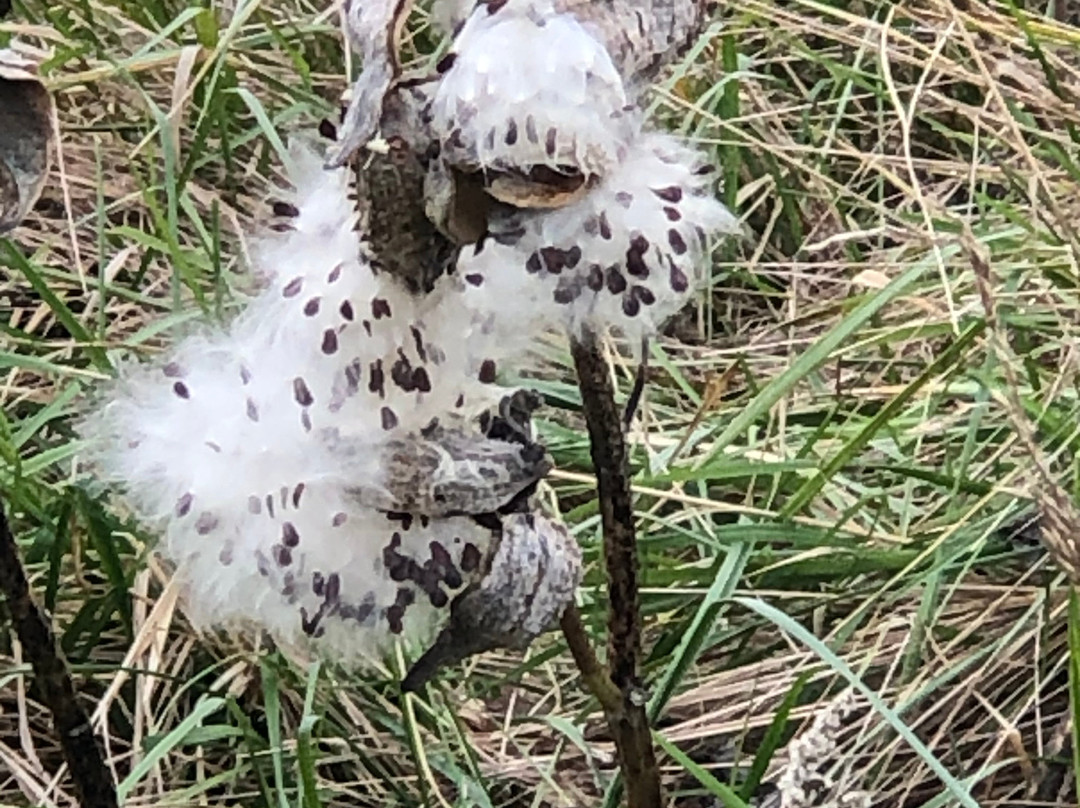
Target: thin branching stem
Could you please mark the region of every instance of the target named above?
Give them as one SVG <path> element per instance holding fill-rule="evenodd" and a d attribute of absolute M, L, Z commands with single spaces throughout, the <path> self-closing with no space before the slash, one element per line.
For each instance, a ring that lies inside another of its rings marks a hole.
<path fill-rule="evenodd" d="M 628 455 L 622 423 L 622 416 L 616 403 L 609 367 L 595 332 L 587 332 L 571 340 L 571 350 L 580 388 L 597 480 L 609 598 L 608 627 L 608 655 L 610 680 L 620 694 L 618 709 L 604 708 L 616 743 L 630 808 L 653 808 L 661 805 L 659 774 L 639 679 L 641 648 L 641 620 L 638 584 L 638 559 L 633 507 L 630 489 Z"/>
<path fill-rule="evenodd" d="M 55 732 L 69 769 L 80 808 L 114 808 L 117 804 L 115 788 L 87 715 L 77 699 L 76 691 L 66 664 L 57 646 L 49 621 L 32 598 L 28 581 L 20 560 L 15 540 L 0 502 L 0 589 L 6 602 L 15 633 L 31 665 L 42 702 L 50 712 Z"/>

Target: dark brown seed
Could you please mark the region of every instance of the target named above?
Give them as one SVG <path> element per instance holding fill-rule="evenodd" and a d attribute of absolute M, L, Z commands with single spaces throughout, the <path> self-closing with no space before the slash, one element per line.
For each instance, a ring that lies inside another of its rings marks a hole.
<path fill-rule="evenodd" d="M 556 303 L 564 305 L 571 303 L 580 296 L 582 290 L 579 284 L 571 284 L 569 285 L 563 285 L 556 288 L 553 293 L 553 298 Z"/>
<path fill-rule="evenodd" d="M 518 135 L 518 130 L 516 122 L 514 119 L 510 119 L 508 123 L 504 139 L 506 145 L 512 146 L 517 143 Z"/>
<path fill-rule="evenodd" d="M 265 502 L 268 514 L 272 518 L 274 517 L 275 509 L 273 497 L 271 494 L 267 494 L 265 498 Z"/>
<path fill-rule="evenodd" d="M 332 527 L 339 527 L 343 525 L 347 520 L 347 515 L 343 512 L 337 512 L 332 519 Z"/>
<path fill-rule="evenodd" d="M 301 424 L 305 432 L 310 432 L 312 429 L 312 422 L 310 412 L 306 409 L 304 409 L 301 414 Z"/>
<path fill-rule="evenodd" d="M 687 245 L 680 232 L 674 228 L 668 230 L 668 239 L 672 248 L 677 255 L 683 255 L 687 250 Z"/>
<path fill-rule="evenodd" d="M 305 407 L 309 406 L 315 401 L 311 392 L 303 378 L 297 377 L 293 381 L 294 394 L 294 398 L 299 405 Z"/>
<path fill-rule="evenodd" d="M 372 315 L 375 320 L 379 320 L 383 317 L 391 317 L 391 309 L 388 301 L 381 298 L 374 298 L 371 303 L 371 307 Z"/>
<path fill-rule="evenodd" d="M 328 577 L 326 583 L 325 602 L 329 604 L 333 604 L 337 603 L 340 597 L 340 576 L 336 573 L 331 573 Z"/>
<path fill-rule="evenodd" d="M 566 251 L 566 266 L 571 269 L 575 268 L 580 261 L 582 254 L 580 247 L 575 245 Z"/>
<path fill-rule="evenodd" d="M 185 517 L 190 511 L 193 500 L 193 495 L 190 493 L 186 493 L 178 499 L 175 508 L 176 517 Z"/>
<path fill-rule="evenodd" d="M 303 283 L 302 277 L 297 277 L 288 282 L 283 288 L 282 293 L 283 297 L 287 298 L 291 298 L 297 295 L 301 291 Z"/>
<path fill-rule="evenodd" d="M 387 608 L 386 613 L 386 617 L 388 624 L 388 630 L 393 634 L 401 634 L 404 628 L 403 624 L 404 608 L 395 604 Z"/>
<path fill-rule="evenodd" d="M 557 143 L 557 132 L 556 128 L 552 127 L 548 129 L 546 134 L 545 147 L 546 154 L 550 157 L 554 157 L 556 153 Z"/>
<path fill-rule="evenodd" d="M 455 53 L 451 52 L 446 54 L 443 58 L 438 61 L 436 65 L 436 69 L 437 73 L 442 74 L 450 70 L 453 66 L 456 60 L 457 56 Z"/>
<path fill-rule="evenodd" d="M 321 347 L 322 352 L 327 355 L 333 355 L 338 349 L 338 340 L 336 331 L 333 329 L 328 329 L 324 331 Z"/>
<path fill-rule="evenodd" d="M 417 355 L 421 362 L 427 362 L 427 355 L 424 345 L 421 331 L 415 326 L 410 326 L 410 330 L 414 343 L 414 345 Z"/>
<path fill-rule="evenodd" d="M 539 273 L 544 266 L 538 253 L 534 252 L 529 257 L 526 262 L 526 269 L 528 273 L 533 274 Z"/>
<path fill-rule="evenodd" d="M 625 191 L 616 192 L 615 198 L 616 202 L 626 209 L 629 209 L 633 202 L 633 195 Z"/>
<path fill-rule="evenodd" d="M 179 397 L 186 400 L 190 398 L 190 393 L 187 387 L 183 382 L 178 381 L 173 384 L 173 392 Z"/>
<path fill-rule="evenodd" d="M 292 553 L 288 548 L 279 544 L 275 544 L 271 549 L 271 553 L 274 560 L 279 566 L 284 567 L 290 566 L 292 562 Z"/>
<path fill-rule="evenodd" d="M 552 274 L 560 274 L 563 269 L 568 266 L 568 251 L 551 246 L 540 249 L 540 255 L 548 272 Z"/>
<path fill-rule="evenodd" d="M 680 212 L 677 208 L 669 206 L 665 206 L 664 211 L 669 221 L 677 221 L 681 220 L 682 216 Z"/>
<path fill-rule="evenodd" d="M 260 514 L 262 509 L 261 500 L 256 495 L 250 495 L 248 499 L 248 510 L 251 514 L 256 515 Z"/>
<path fill-rule="evenodd" d="M 273 215 L 278 216 L 294 218 L 299 216 L 300 211 L 296 206 L 290 203 L 282 201 L 275 201 L 272 205 Z"/>
<path fill-rule="evenodd" d="M 471 273 L 466 275 L 465 274 L 465 279 L 470 285 L 478 287 L 482 285 L 484 279 L 482 275 L 477 273 Z"/>
<path fill-rule="evenodd" d="M 353 321 L 355 314 L 351 302 L 346 300 L 341 303 L 339 310 L 342 317 L 347 321 Z"/>
<path fill-rule="evenodd" d="M 507 0 L 488 0 L 487 6 L 489 14 L 493 14 L 503 8 L 506 4 Z"/>
<path fill-rule="evenodd" d="M 398 418 L 391 408 L 384 406 L 380 410 L 382 428 L 387 431 L 395 428 L 398 424 Z"/>
<path fill-rule="evenodd" d="M 459 394 L 455 402 L 455 408 L 461 408 L 464 404 L 465 399 L 463 394 Z"/>
<path fill-rule="evenodd" d="M 164 366 L 162 370 L 164 375 L 169 378 L 182 378 L 183 372 L 179 364 L 175 362 L 170 362 Z"/>
<path fill-rule="evenodd" d="M 481 556 L 479 549 L 473 543 L 466 543 L 463 549 L 461 559 L 461 567 L 464 572 L 469 573 L 474 571 L 480 566 Z"/>
<path fill-rule="evenodd" d="M 613 294 L 621 294 L 627 289 L 627 282 L 623 275 L 618 271 L 617 267 L 613 266 L 608 268 L 607 285 L 608 290 Z"/>
<path fill-rule="evenodd" d="M 338 264 L 333 268 L 329 274 L 327 279 L 329 283 L 334 283 L 340 278 L 343 268 L 343 264 Z"/>
<path fill-rule="evenodd" d="M 496 363 L 490 359 L 485 359 L 480 366 L 479 377 L 480 382 L 487 384 L 494 383 L 496 379 Z"/>
<path fill-rule="evenodd" d="M 337 141 L 337 128 L 332 122 L 324 118 L 320 123 L 318 129 L 320 136 L 333 141 Z"/>
<path fill-rule="evenodd" d="M 230 542 L 224 545 L 219 553 L 218 560 L 224 566 L 230 566 L 234 560 L 234 549 Z"/>
<path fill-rule="evenodd" d="M 245 367 L 241 366 L 240 371 L 240 377 L 243 385 L 247 385 L 251 381 L 252 375 L 250 371 Z"/>
<path fill-rule="evenodd" d="M 425 369 L 421 367 L 413 370 L 412 386 L 416 391 L 426 393 L 431 391 L 431 386 L 430 379 Z"/>
<path fill-rule="evenodd" d="M 294 525 L 290 522 L 284 522 L 282 526 L 282 542 L 287 547 L 295 547 L 299 544 L 300 538 L 299 534 Z"/>
<path fill-rule="evenodd" d="M 369 337 L 371 337 L 373 332 L 372 331 L 372 326 L 369 320 L 362 321 L 362 325 L 366 332 Z"/>
<path fill-rule="evenodd" d="M 316 315 L 319 311 L 320 307 L 320 297 L 314 297 L 309 300 L 306 303 L 303 310 L 305 316 L 311 317 Z"/>
<path fill-rule="evenodd" d="M 312 576 L 312 592 L 318 597 L 323 597 L 325 593 L 325 577 L 321 572 L 315 571 Z"/>
<path fill-rule="evenodd" d="M 596 236 L 599 231 L 599 222 L 597 216 L 589 216 L 582 224 L 582 229 L 587 235 Z"/>
<path fill-rule="evenodd" d="M 528 115 L 526 119 L 526 136 L 531 143 L 536 144 L 539 142 L 538 133 L 536 126 L 536 121 L 532 115 Z"/>
<path fill-rule="evenodd" d="M 270 562 L 262 552 L 256 549 L 255 555 L 259 574 L 264 577 L 268 577 L 270 574 Z"/>
<path fill-rule="evenodd" d="M 383 368 L 381 359 L 378 359 L 369 365 L 369 383 L 368 387 L 370 392 L 377 393 L 381 398 L 385 398 L 385 374 Z"/>
<path fill-rule="evenodd" d="M 670 283 L 673 290 L 678 293 L 684 292 L 689 288 L 688 279 L 685 273 L 673 262 L 670 263 Z"/>
<path fill-rule="evenodd" d="M 496 135 L 496 130 L 493 128 L 488 131 L 485 137 L 484 147 L 489 151 L 494 150 Z"/>
<path fill-rule="evenodd" d="M 652 291 L 652 290 L 644 286 L 638 285 L 631 288 L 631 295 L 641 302 L 643 304 L 648 306 L 655 304 L 655 296 Z"/>
<path fill-rule="evenodd" d="M 301 498 L 305 490 L 306 486 L 304 483 L 300 483 L 295 486 L 292 495 L 293 508 L 298 508 L 300 504 Z"/>
<path fill-rule="evenodd" d="M 677 203 L 682 199 L 683 193 L 682 188 L 678 186 L 670 186 L 662 189 L 653 189 L 653 193 L 659 198 L 665 201 L 673 203 Z"/>
<path fill-rule="evenodd" d="M 644 257 L 644 252 L 641 247 L 643 241 L 646 251 L 648 247 L 648 241 L 641 236 L 639 236 L 632 241 L 626 255 L 626 262 L 628 273 L 635 277 L 643 278 L 648 277 L 649 270 Z"/>
<path fill-rule="evenodd" d="M 636 316 L 640 310 L 640 303 L 636 297 L 632 295 L 627 295 L 622 300 L 622 308 L 625 314 L 630 317 Z"/>
<path fill-rule="evenodd" d="M 249 419 L 254 422 L 258 422 L 259 418 L 259 415 L 257 407 L 253 399 L 248 396 L 246 403 L 246 414 Z"/>
<path fill-rule="evenodd" d="M 408 359 L 403 355 L 399 353 L 399 359 L 391 366 L 391 380 L 405 392 L 410 392 L 413 390 L 412 379 L 412 366 Z"/>
<path fill-rule="evenodd" d="M 587 284 L 590 289 L 597 292 L 603 288 L 604 284 L 604 279 L 603 268 L 597 264 L 591 264 L 587 279 Z"/>
<path fill-rule="evenodd" d="M 202 512 L 198 518 L 195 525 L 196 532 L 200 535 L 206 536 L 215 529 L 219 523 L 218 517 L 209 512 Z"/>
<path fill-rule="evenodd" d="M 599 215 L 599 232 L 601 237 L 605 240 L 610 240 L 612 237 L 612 232 L 611 227 L 606 215 L 606 210 Z"/>

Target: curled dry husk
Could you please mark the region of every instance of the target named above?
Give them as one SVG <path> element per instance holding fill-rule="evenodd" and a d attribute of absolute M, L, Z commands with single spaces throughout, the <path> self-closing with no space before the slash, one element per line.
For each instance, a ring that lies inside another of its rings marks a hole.
<path fill-rule="evenodd" d="M 37 63 L 10 49 L 0 49 L 0 233 L 7 232 L 19 224 L 33 206 L 42 192 L 53 157 L 54 146 L 51 135 L 53 108 L 52 97 L 37 75 Z"/>

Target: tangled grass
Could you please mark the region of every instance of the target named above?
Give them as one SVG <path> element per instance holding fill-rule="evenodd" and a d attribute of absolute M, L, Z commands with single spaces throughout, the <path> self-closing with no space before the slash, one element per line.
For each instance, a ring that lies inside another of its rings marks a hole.
<path fill-rule="evenodd" d="M 654 115 L 716 152 L 726 180 L 723 194 L 747 224 L 747 239 L 720 248 L 709 294 L 654 347 L 642 415 L 631 434 L 643 557 L 650 699 L 671 805 L 1073 806 L 1078 799 L 1070 693 L 1080 693 L 1080 601 L 1064 572 L 1080 564 L 1074 501 L 1080 482 L 1080 299 L 1080 20 L 1071 4 L 1022 9 L 1009 2 L 749 0 L 720 7 L 716 24 L 651 96 Z M 121 354 L 149 354 L 196 316 L 228 316 L 235 290 L 249 287 L 244 248 L 280 181 L 281 133 L 311 128 L 335 111 L 348 74 L 335 12 L 301 0 L 214 2 L 171 0 L 27 0 L 0 30 L 43 52 L 59 106 L 60 164 L 33 217 L 0 247 L 0 481 L 38 596 L 52 614 L 128 805 L 588 806 L 602 804 L 613 774 L 613 747 L 557 633 L 520 655 L 489 654 L 446 676 L 426 700 L 393 698 L 398 669 L 357 677 L 228 636 L 197 636 L 185 622 L 177 588 L 126 514 L 82 483 L 68 420 L 81 392 Z M 598 519 L 587 447 L 566 346 L 553 341 L 537 366 L 520 370 L 547 398 L 541 429 L 560 466 L 551 484 L 584 549 L 588 573 L 579 599 L 591 632 L 603 633 Z M 0 804 L 71 805 L 59 753 L 21 652 L 0 635 Z M 417 53 L 432 51 L 421 14 L 414 30 Z M 619 390 L 629 392 L 635 368 L 616 362 Z"/>

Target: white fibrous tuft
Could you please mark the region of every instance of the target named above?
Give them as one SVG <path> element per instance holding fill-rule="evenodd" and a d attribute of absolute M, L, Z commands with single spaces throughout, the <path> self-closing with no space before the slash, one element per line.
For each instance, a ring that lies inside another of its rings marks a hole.
<path fill-rule="evenodd" d="M 501 345 L 521 344 L 527 335 L 552 326 L 578 334 L 583 328 L 602 329 L 612 325 L 634 342 L 655 332 L 662 322 L 684 306 L 701 284 L 712 241 L 719 235 L 737 232 L 737 221 L 715 197 L 710 167 L 704 165 L 699 154 L 668 134 L 641 134 L 626 157 L 598 186 L 573 204 L 551 211 L 514 211 L 493 222 L 490 235 L 475 247 L 464 247 L 457 264 L 457 278 L 452 280 L 476 321 L 495 321 L 505 332 Z"/>
<path fill-rule="evenodd" d="M 355 493 L 359 489 L 390 502 L 386 446 L 450 415 L 465 423 L 504 393 L 493 385 L 494 369 L 454 344 L 439 345 L 430 335 L 419 302 L 388 277 L 377 275 L 362 254 L 344 172 L 324 172 L 316 156 L 299 154 L 294 229 L 262 244 L 254 263 L 267 284 L 230 326 L 189 335 L 156 364 L 125 363 L 80 424 L 99 480 L 122 485 L 136 516 L 163 535 L 161 551 L 178 565 L 195 621 L 205 625 L 255 623 L 289 644 L 325 636 L 336 658 L 347 661 L 378 653 L 392 637 L 428 638 L 436 615 L 479 565 L 492 537 L 491 530 L 463 517 L 431 517 L 373 510 Z M 440 339 L 455 333 L 444 311 Z M 351 447 L 347 463 L 340 454 L 343 443 Z"/>
<path fill-rule="evenodd" d="M 605 48 L 570 15 L 556 13 L 551 3 L 544 0 L 507 0 L 476 5 L 455 40 L 433 102 L 433 127 L 441 141 L 443 158 L 457 166 L 468 165 L 480 169 L 519 170 L 539 166 L 561 171 L 572 170 L 588 176 L 599 175 L 622 157 L 634 124 L 623 83 Z"/>

